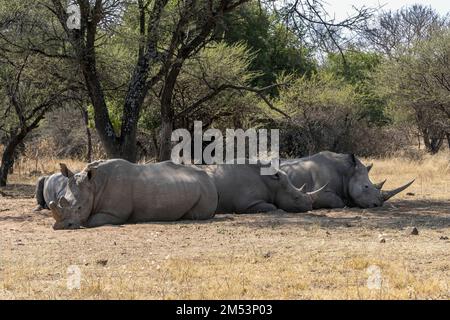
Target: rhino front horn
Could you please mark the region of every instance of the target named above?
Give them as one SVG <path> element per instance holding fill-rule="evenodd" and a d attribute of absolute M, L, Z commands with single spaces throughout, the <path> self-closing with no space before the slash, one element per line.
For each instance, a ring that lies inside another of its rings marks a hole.
<path fill-rule="evenodd" d="M 385 179 L 385 180 L 379 183 L 375 183 L 374 186 L 376 188 L 380 190 L 381 190 L 385 183 L 386 183 L 387 179 Z"/>
<path fill-rule="evenodd" d="M 59 222 L 63 219 L 58 211 L 56 203 L 53 201 L 52 200 L 49 204 L 49 207 L 51 211 L 52 215 L 56 222 Z"/>
<path fill-rule="evenodd" d="M 305 193 L 306 186 L 306 182 L 305 185 L 304 183 L 300 189 L 299 187 L 299 191 Z"/>
<path fill-rule="evenodd" d="M 321 192 L 325 190 L 328 185 L 328 183 L 326 184 L 319 189 L 312 192 L 310 192 L 306 193 L 311 197 L 311 199 L 313 202 L 317 200 Z"/>
<path fill-rule="evenodd" d="M 383 202 L 388 200 L 397 194 L 401 192 L 410 186 L 415 180 L 415 179 L 410 182 L 396 189 L 387 191 L 382 191 Z"/>

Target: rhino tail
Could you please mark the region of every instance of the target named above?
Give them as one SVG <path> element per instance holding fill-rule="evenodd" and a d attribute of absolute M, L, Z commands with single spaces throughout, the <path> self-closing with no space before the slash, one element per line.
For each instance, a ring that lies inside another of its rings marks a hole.
<path fill-rule="evenodd" d="M 37 211 L 48 208 L 45 202 L 44 195 L 44 186 L 45 182 L 48 177 L 46 176 L 44 176 L 39 178 L 36 184 L 35 196 L 37 201 L 38 207 L 36 207 L 35 211 Z"/>

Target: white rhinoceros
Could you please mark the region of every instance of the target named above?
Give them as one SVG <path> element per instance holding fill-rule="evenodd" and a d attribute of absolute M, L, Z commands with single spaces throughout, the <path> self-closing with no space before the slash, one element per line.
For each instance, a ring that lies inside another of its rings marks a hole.
<path fill-rule="evenodd" d="M 286 172 L 294 185 L 298 187 L 306 184 L 306 190 L 312 190 L 321 186 L 325 183 L 328 183 L 326 190 L 319 195 L 313 206 L 315 209 L 326 208 L 358 207 L 365 208 L 380 207 L 389 199 L 400 192 L 404 190 L 412 184 L 414 180 L 398 188 L 388 191 L 382 191 L 381 189 L 385 181 L 374 185 L 370 180 L 368 174 L 373 165 L 366 166 L 352 154 L 340 154 L 326 151 L 307 157 L 298 159 L 282 161 L 279 168 Z"/>
<path fill-rule="evenodd" d="M 261 175 L 261 163 L 256 164 L 226 164 L 203 166 L 204 170 L 212 177 L 219 196 L 219 201 L 216 213 L 250 213 L 274 211 L 279 210 L 290 212 L 303 212 L 312 210 L 314 201 L 323 189 L 323 188 L 313 192 L 305 192 L 303 188 L 297 188 L 293 185 L 285 172 L 278 170 L 274 175 Z"/>
<path fill-rule="evenodd" d="M 182 219 L 208 219 L 213 217 L 217 206 L 217 191 L 211 178 L 202 169 L 175 164 L 169 161 L 153 164 L 134 164 L 121 159 L 114 159 L 90 163 L 82 172 L 70 176 L 67 185 L 65 195 L 56 202 L 50 202 L 49 206 L 56 221 L 53 229 L 75 229 L 81 226 L 88 227 L 95 227 L 110 224 L 118 224 L 157 221 L 172 221 Z"/>

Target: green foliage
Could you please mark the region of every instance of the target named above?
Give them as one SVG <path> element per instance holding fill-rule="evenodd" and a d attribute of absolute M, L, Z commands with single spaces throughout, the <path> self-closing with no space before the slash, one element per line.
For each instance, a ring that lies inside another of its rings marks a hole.
<path fill-rule="evenodd" d="M 122 103 L 119 99 L 108 98 L 106 101 L 108 109 L 109 116 L 115 132 L 117 134 L 120 134 L 122 115 Z M 92 104 L 88 104 L 87 108 L 89 121 L 87 125 L 91 128 L 95 128 L 94 115 L 95 115 L 94 110 Z"/>
<path fill-rule="evenodd" d="M 449 139 L 450 125 L 450 69 L 449 65 L 450 57 L 450 30 L 444 30 L 431 38 L 415 42 L 412 46 L 404 49 L 397 59 L 386 62 L 379 69 L 377 80 L 380 91 L 390 100 L 390 109 L 397 122 L 414 123 L 418 131 L 423 138 L 427 151 L 434 153 L 438 152 L 445 138 Z"/>
<path fill-rule="evenodd" d="M 358 111 L 360 119 L 366 119 L 369 124 L 384 125 L 388 124 L 390 120 L 386 111 L 387 105 L 387 101 L 378 93 L 378 89 L 375 84 L 374 75 L 378 67 L 382 61 L 381 55 L 377 53 L 349 50 L 344 53 L 344 57 L 339 53 L 329 54 L 325 69 L 329 72 L 353 85 L 358 96 Z"/>
<path fill-rule="evenodd" d="M 282 22 L 278 20 L 274 14 L 261 7 L 255 2 L 251 2 L 232 13 L 227 17 L 223 27 L 224 40 L 229 43 L 245 42 L 249 49 L 256 54 L 250 66 L 250 70 L 261 72 L 261 76 L 252 81 L 252 84 L 260 87 L 264 87 L 274 83 L 278 75 L 285 73 L 292 73 L 300 76 L 304 74 L 311 74 L 316 68 L 316 63 L 314 60 L 312 51 L 303 45 L 301 40 L 287 28 Z"/>
<path fill-rule="evenodd" d="M 296 157 L 303 156 L 323 150 L 329 150 L 346 153 L 351 152 L 369 156 L 375 154 L 385 152 L 387 148 L 378 142 L 381 136 L 379 127 L 372 128 L 365 119 L 360 118 L 360 94 L 357 90 L 357 86 L 330 72 L 322 70 L 321 72 L 314 74 L 309 78 L 305 76 L 297 79 L 288 86 L 280 90 L 279 98 L 275 100 L 276 107 L 289 114 L 290 119 L 276 118 L 274 126 L 281 128 L 281 153 L 287 157 Z"/>
<path fill-rule="evenodd" d="M 204 124 L 222 127 L 245 126 L 251 122 L 258 104 L 257 99 L 254 94 L 229 88 L 220 91 L 221 87 L 230 85 L 235 86 L 250 86 L 251 81 L 260 74 L 249 70 L 254 56 L 242 42 L 230 45 L 224 42 L 218 42 L 210 45 L 199 52 L 185 63 L 178 78 L 173 100 L 176 115 L 176 126 L 186 128 L 192 126 L 194 120 L 202 120 Z M 141 119 L 141 123 L 148 131 L 159 125 L 158 112 L 158 99 L 150 97 L 146 105 L 145 114 Z M 206 96 L 214 94 L 210 99 L 200 104 L 196 104 Z M 214 95 L 217 90 L 218 94 Z"/>
<path fill-rule="evenodd" d="M 325 72 L 314 73 L 310 78 L 303 76 L 292 83 L 287 90 L 282 90 L 278 101 L 281 103 L 280 107 L 287 111 L 290 115 L 294 116 L 307 108 L 313 108 L 330 106 L 337 107 L 354 107 L 356 103 L 356 94 L 354 86 L 338 78 L 333 74 Z"/>

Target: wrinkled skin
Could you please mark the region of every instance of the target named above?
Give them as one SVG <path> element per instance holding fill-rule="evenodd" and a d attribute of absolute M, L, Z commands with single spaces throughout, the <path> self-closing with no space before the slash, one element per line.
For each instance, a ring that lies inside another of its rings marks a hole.
<path fill-rule="evenodd" d="M 197 168 L 190 168 L 167 161 L 162 163 L 141 165 L 118 159 L 90 163 L 82 172 L 69 176 L 65 195 L 56 202 L 50 202 L 50 208 L 56 221 L 53 229 L 75 229 L 81 227 L 96 227 L 109 224 L 118 225 L 118 224 L 157 221 L 173 221 L 181 219 L 208 219 L 213 217 L 217 204 L 217 191 L 210 177 L 203 171 Z"/>
<path fill-rule="evenodd" d="M 59 198 L 65 194 L 65 189 L 67 184 L 68 178 L 61 173 L 56 173 L 50 176 L 44 176 L 39 178 L 36 184 L 36 190 L 35 195 L 38 205 L 33 211 L 39 211 L 43 209 L 49 209 L 49 203 L 57 201 Z"/>
<path fill-rule="evenodd" d="M 219 202 L 216 213 L 250 213 L 274 211 L 279 209 L 289 212 L 303 212 L 311 210 L 315 194 L 308 194 L 299 189 L 294 187 L 285 173 L 280 171 L 273 175 L 260 175 L 260 165 L 242 164 L 222 164 L 220 165 L 203 166 L 204 170 L 212 177 L 217 189 L 219 196 Z"/>
<path fill-rule="evenodd" d="M 314 203 L 314 209 L 327 208 L 336 208 L 351 207 L 370 208 L 382 206 L 387 199 L 409 186 L 411 182 L 395 191 L 389 192 L 381 191 L 382 183 L 377 185 L 372 183 L 369 178 L 369 173 L 371 166 L 367 167 L 358 159 L 354 155 L 348 154 L 341 154 L 325 151 L 312 156 L 293 160 L 286 160 L 281 162 L 280 169 L 286 172 L 294 185 L 298 187 L 306 184 L 306 190 L 312 190 L 319 187 L 327 182 L 326 192 L 322 192 L 318 198 Z"/>

